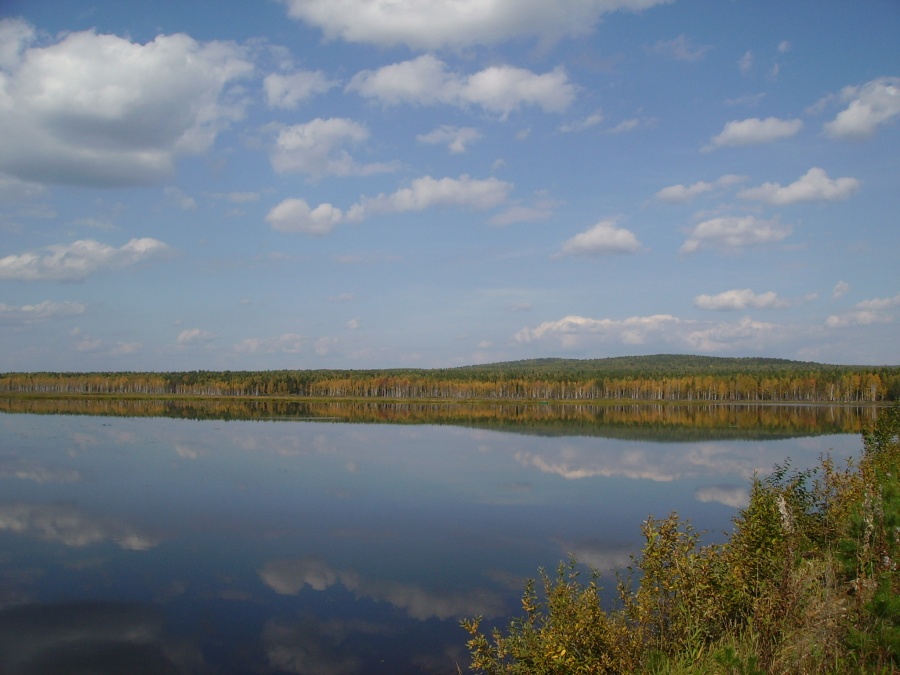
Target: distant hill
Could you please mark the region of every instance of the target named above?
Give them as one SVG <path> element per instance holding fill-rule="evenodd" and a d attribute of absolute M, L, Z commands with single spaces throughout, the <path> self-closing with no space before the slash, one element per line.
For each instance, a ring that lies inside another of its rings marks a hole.
<path fill-rule="evenodd" d="M 612 357 L 589 359 L 539 358 L 465 366 L 449 369 L 463 373 L 489 371 L 524 373 L 576 373 L 593 372 L 605 374 L 687 374 L 752 373 L 786 371 L 855 370 L 871 368 L 867 366 L 834 365 L 777 358 L 757 357 L 721 357 L 677 354 L 657 354 L 651 355 Z"/>

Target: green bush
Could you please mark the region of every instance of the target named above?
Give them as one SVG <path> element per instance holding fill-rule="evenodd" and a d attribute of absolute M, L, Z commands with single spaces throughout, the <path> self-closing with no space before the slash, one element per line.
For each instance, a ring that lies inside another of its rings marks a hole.
<path fill-rule="evenodd" d="M 617 579 L 618 603 L 608 610 L 601 606 L 596 572 L 586 584 L 580 580 L 575 561 L 560 565 L 554 578 L 541 571 L 542 594 L 528 581 L 522 601 L 524 616 L 511 621 L 505 631 L 481 632 L 481 618 L 464 620 L 473 671 L 489 674 L 638 673 L 655 674 L 704 673 L 728 675 L 895 672 L 900 662 L 900 404 L 882 412 L 875 424 L 863 433 L 863 451 L 860 460 L 840 469 L 825 455 L 816 470 L 792 471 L 788 461 L 763 480 L 753 479 L 749 505 L 735 517 L 733 533 L 723 545 L 701 546 L 700 535 L 674 512 L 660 521 L 651 517 L 641 526 L 644 544 L 625 577 Z"/>

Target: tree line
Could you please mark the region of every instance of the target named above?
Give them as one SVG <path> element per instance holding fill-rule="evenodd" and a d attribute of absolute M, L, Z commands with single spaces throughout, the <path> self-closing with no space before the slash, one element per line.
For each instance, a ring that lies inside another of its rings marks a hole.
<path fill-rule="evenodd" d="M 443 369 L 220 371 L 158 372 L 49 372 L 0 374 L 0 392 L 14 393 L 131 395 L 413 399 L 538 400 L 622 400 L 732 402 L 874 402 L 900 399 L 900 366 L 843 366 L 772 359 L 735 359 L 673 355 L 589 360 L 545 359 Z"/>

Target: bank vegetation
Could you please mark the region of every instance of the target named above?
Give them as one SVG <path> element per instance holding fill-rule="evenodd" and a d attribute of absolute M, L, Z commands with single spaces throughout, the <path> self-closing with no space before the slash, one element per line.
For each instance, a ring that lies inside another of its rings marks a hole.
<path fill-rule="evenodd" d="M 864 432 L 862 457 L 842 467 L 825 455 L 816 469 L 795 471 L 787 463 L 753 484 L 749 505 L 738 514 L 726 543 L 702 546 L 700 534 L 674 512 L 662 519 L 650 518 L 641 526 L 645 544 L 628 572 L 615 580 L 617 601 L 608 609 L 601 605 L 599 576 L 583 581 L 575 561 L 560 565 L 555 574 L 541 573 L 539 583 L 529 582 L 522 597 L 522 615 L 503 627 L 483 631 L 481 618 L 464 620 L 473 671 L 490 675 L 635 674 L 639 675 L 690 674 L 726 675 L 900 673 L 900 404 L 883 410 L 876 423 Z"/>

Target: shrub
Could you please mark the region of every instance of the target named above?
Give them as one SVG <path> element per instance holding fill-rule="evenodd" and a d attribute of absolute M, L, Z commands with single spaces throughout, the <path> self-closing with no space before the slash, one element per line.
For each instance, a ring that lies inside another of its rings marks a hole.
<path fill-rule="evenodd" d="M 597 574 L 592 572 L 589 583 L 581 583 L 574 559 L 560 565 L 554 578 L 541 571 L 542 597 L 530 580 L 522 599 L 524 617 L 512 620 L 505 633 L 495 627 L 488 636 L 480 631 L 481 618 L 464 621 L 474 671 L 495 675 L 503 673 L 554 674 L 571 673 L 724 674 L 894 672 L 900 661 L 900 404 L 882 412 L 874 426 L 863 433 L 863 452 L 859 462 L 840 469 L 825 455 L 815 470 L 793 471 L 788 460 L 763 480 L 753 479 L 749 505 L 735 517 L 733 533 L 725 544 L 701 547 L 700 534 L 674 512 L 660 521 L 651 517 L 641 527 L 645 543 L 625 577 L 618 580 L 618 606 L 605 611 L 601 606 Z"/>

